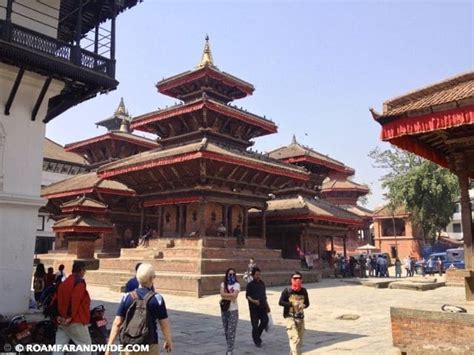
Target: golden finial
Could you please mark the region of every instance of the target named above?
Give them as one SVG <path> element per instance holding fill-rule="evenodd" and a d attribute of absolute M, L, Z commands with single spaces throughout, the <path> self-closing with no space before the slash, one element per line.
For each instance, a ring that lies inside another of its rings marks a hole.
<path fill-rule="evenodd" d="M 128 112 L 125 107 L 123 98 L 122 96 L 120 102 L 115 112 L 116 115 L 120 114 L 128 116 L 129 115 Z"/>
<path fill-rule="evenodd" d="M 198 68 L 204 67 L 206 66 L 215 67 L 213 61 L 212 55 L 209 43 L 209 37 L 206 33 L 205 42 L 205 44 L 201 60 L 197 67 Z"/>

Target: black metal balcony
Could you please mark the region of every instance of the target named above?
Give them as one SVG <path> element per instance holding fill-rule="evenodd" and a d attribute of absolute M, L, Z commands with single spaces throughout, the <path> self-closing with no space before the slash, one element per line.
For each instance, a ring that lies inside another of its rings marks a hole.
<path fill-rule="evenodd" d="M 7 25 L 5 20 L 0 20 L 0 32 L 4 34 L 2 40 L 31 51 L 37 51 L 49 56 L 54 59 L 71 63 L 82 68 L 89 69 L 108 76 L 114 79 L 115 71 L 115 60 L 109 59 L 86 50 L 72 44 L 60 41 L 29 29 L 15 24 Z M 8 25 L 8 29 L 4 28 Z"/>

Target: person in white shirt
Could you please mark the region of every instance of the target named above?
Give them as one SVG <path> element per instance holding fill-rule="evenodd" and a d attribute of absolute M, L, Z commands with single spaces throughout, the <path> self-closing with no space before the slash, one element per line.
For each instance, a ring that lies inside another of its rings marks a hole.
<path fill-rule="evenodd" d="M 220 293 L 222 300 L 227 300 L 231 302 L 227 310 L 223 310 L 221 305 L 221 314 L 227 345 L 227 355 L 233 355 L 233 350 L 238 320 L 238 303 L 237 298 L 240 291 L 240 285 L 237 281 L 237 276 L 235 271 L 233 268 L 229 268 L 225 274 L 224 280 L 221 284 Z"/>

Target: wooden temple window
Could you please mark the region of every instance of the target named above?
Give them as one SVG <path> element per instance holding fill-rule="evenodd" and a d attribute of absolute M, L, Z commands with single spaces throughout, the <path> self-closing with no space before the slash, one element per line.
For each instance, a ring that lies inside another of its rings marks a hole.
<path fill-rule="evenodd" d="M 170 223 L 171 216 L 169 212 L 168 211 L 165 215 L 165 223 L 168 224 Z"/>
<path fill-rule="evenodd" d="M 197 221 L 198 215 L 197 211 L 193 211 L 192 216 L 192 221 L 195 222 Z"/>

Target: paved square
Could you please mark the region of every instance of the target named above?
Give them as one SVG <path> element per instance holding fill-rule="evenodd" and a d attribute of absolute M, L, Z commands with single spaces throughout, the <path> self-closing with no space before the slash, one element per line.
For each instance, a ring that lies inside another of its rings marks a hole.
<path fill-rule="evenodd" d="M 325 279 L 318 283 L 305 285 L 308 289 L 311 305 L 305 312 L 306 328 L 304 343 L 304 354 L 398 354 L 397 350 L 392 345 L 389 310 L 391 306 L 432 310 L 439 310 L 444 303 L 460 305 L 468 309 L 470 313 L 474 312 L 474 304 L 466 304 L 464 297 L 464 289 L 460 287 L 444 287 L 430 291 L 418 291 L 391 289 L 379 289 L 346 283 L 338 279 Z M 174 354 L 225 354 L 226 348 L 218 303 L 220 297 L 216 295 L 198 299 L 164 294 L 173 331 Z M 263 333 L 263 347 L 259 349 L 254 346 L 251 337 L 251 328 L 248 307 L 244 294 L 239 295 L 239 321 L 234 354 L 288 354 L 289 348 L 282 315 L 282 307 L 278 306 L 279 294 L 284 287 L 271 287 L 267 292 L 275 326 L 273 333 Z M 108 319 L 111 322 L 122 294 L 108 290 L 108 288 L 88 285 L 94 304 L 102 303 L 106 306 Z M 342 314 L 355 314 L 360 317 L 356 320 L 337 320 Z"/>

